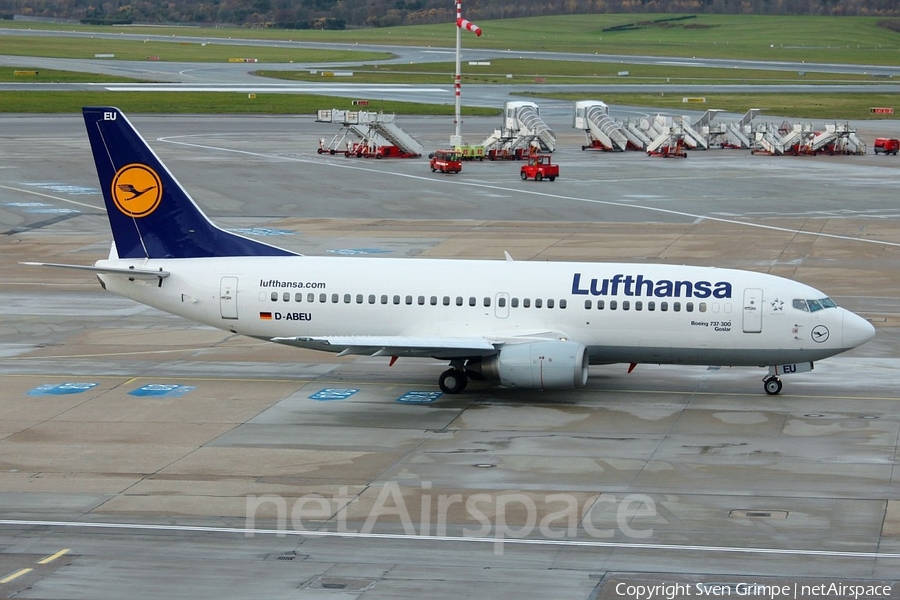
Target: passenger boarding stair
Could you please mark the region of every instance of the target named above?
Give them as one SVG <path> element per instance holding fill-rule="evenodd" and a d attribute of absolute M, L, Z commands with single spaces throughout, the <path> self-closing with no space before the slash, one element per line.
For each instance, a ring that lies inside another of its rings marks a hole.
<path fill-rule="evenodd" d="M 556 145 L 556 138 L 555 134 L 540 117 L 538 105 L 532 102 L 518 101 L 511 101 L 506 103 L 504 111 L 503 125 L 501 129 L 495 131 L 479 144 L 484 147 L 486 155 L 513 154 L 528 150 L 532 147 L 544 152 L 554 152 Z"/>
<path fill-rule="evenodd" d="M 589 144 L 582 146 L 582 150 L 599 147 L 605 150 L 614 151 L 623 151 L 631 147 L 643 148 L 644 144 L 637 138 L 637 144 L 628 134 L 627 130 L 609 115 L 608 105 L 599 101 L 580 101 L 575 104 L 573 127 L 584 131 Z"/>
<path fill-rule="evenodd" d="M 424 151 L 424 146 L 395 123 L 396 115 L 366 111 L 334 109 L 319 109 L 317 113 L 317 122 L 338 123 L 342 124 L 342 129 L 324 149 L 329 150 L 332 155 L 335 150 L 343 152 L 345 148 L 338 148 L 344 141 L 347 136 L 351 132 L 364 141 L 365 145 L 376 147 L 393 146 L 399 148 L 402 154 L 409 157 L 421 156 Z"/>

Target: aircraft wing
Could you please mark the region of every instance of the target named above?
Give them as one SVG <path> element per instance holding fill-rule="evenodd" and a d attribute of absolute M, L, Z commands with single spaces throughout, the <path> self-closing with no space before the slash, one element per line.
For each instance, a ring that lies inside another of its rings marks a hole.
<path fill-rule="evenodd" d="M 74 270 L 79 270 L 102 274 L 109 274 L 122 275 L 137 279 L 162 279 L 168 277 L 170 273 L 161 269 L 157 270 L 148 269 L 132 268 L 101 267 L 52 263 L 28 262 L 21 262 L 22 265 L 60 268 Z"/>
<path fill-rule="evenodd" d="M 316 350 L 339 352 L 338 356 L 351 355 L 427 357 L 440 358 L 457 358 L 492 355 L 505 343 L 501 341 L 493 341 L 480 337 L 467 338 L 459 337 L 370 336 L 311 336 L 309 337 L 281 337 L 271 338 L 273 342 Z"/>

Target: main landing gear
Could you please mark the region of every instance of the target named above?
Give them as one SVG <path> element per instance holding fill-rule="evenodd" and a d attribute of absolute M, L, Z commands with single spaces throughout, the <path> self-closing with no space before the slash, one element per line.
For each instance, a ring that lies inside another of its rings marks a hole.
<path fill-rule="evenodd" d="M 780 393 L 782 389 L 783 385 L 779 377 L 775 376 L 768 376 L 763 380 L 765 392 L 770 395 L 776 395 Z"/>
<path fill-rule="evenodd" d="M 445 371 L 440 375 L 439 384 L 441 391 L 447 394 L 458 394 L 465 390 L 468 383 L 468 377 L 463 367 L 451 368 Z"/>

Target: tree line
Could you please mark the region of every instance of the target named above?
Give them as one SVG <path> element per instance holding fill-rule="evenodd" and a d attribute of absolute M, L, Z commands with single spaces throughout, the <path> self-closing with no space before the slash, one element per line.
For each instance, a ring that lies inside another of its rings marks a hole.
<path fill-rule="evenodd" d="M 443 23 L 455 21 L 455 3 L 451 0 L 167 0 L 163 2 L 154 0 L 0 0 L 0 16 L 12 19 L 14 15 L 59 19 L 73 19 L 88 23 L 116 23 L 226 25 L 302 29 L 336 29 Z M 803 15 L 866 16 L 900 17 L 900 3 L 896 0 L 515 0 L 464 0 L 465 17 L 475 22 L 487 20 L 569 14 L 621 13 Z"/>

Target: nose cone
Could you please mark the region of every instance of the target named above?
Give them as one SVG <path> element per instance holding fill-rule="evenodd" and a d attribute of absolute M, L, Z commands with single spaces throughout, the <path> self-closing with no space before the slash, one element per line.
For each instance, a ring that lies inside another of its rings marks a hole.
<path fill-rule="evenodd" d="M 876 331 L 872 324 L 858 315 L 849 311 L 845 310 L 843 315 L 842 326 L 843 344 L 844 348 L 849 349 L 859 346 L 872 339 L 875 335 Z"/>

